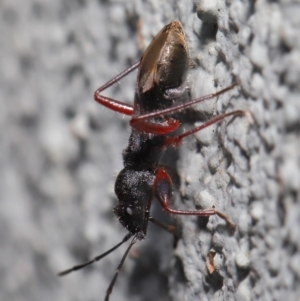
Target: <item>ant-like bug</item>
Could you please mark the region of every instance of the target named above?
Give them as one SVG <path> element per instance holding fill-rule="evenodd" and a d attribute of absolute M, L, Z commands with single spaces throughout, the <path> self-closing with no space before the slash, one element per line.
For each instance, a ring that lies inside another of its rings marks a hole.
<path fill-rule="evenodd" d="M 165 136 L 180 127 L 180 122 L 172 117 L 164 117 L 203 101 L 217 96 L 234 88 L 237 84 L 232 85 L 218 92 L 184 103 L 173 105 L 183 94 L 186 89 L 185 82 L 189 65 L 188 51 L 181 23 L 175 20 L 164 27 L 154 38 L 144 53 L 140 61 L 120 74 L 98 89 L 94 96 L 96 101 L 102 105 L 119 113 L 131 116 L 130 124 L 132 128 L 128 146 L 123 152 L 124 167 L 117 177 L 115 185 L 115 192 L 120 202 L 114 207 L 114 212 L 120 222 L 129 232 L 120 243 L 104 253 L 85 263 L 59 273 L 62 276 L 91 264 L 106 256 L 132 237 L 130 244 L 122 258 L 106 293 L 105 301 L 108 301 L 121 268 L 131 248 L 137 241 L 145 238 L 149 220 L 172 232 L 170 228 L 150 216 L 150 210 L 152 199 L 156 197 L 164 210 L 172 214 L 206 216 L 217 215 L 225 220 L 229 226 L 235 227 L 225 214 L 214 209 L 196 210 L 191 211 L 172 209 L 170 205 L 172 192 L 172 181 L 165 168 L 158 163 L 163 151 L 169 146 L 176 146 L 186 137 L 224 119 L 229 116 L 243 115 L 244 111 L 240 110 L 234 111 L 214 117 L 203 124 L 195 127 L 181 134 L 173 136 Z M 118 81 L 139 66 L 134 102 L 133 106 L 118 101 L 100 94 L 104 90 Z"/>

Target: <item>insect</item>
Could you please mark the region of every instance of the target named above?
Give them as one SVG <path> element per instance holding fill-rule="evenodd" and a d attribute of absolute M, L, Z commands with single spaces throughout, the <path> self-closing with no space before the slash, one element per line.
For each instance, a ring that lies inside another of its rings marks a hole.
<path fill-rule="evenodd" d="M 208 216 L 217 215 L 225 220 L 229 226 L 235 227 L 225 214 L 214 209 L 196 210 L 188 211 L 171 208 L 172 182 L 165 168 L 158 163 L 163 151 L 170 146 L 178 146 L 182 139 L 213 124 L 218 122 L 229 116 L 239 116 L 245 113 L 241 110 L 234 111 L 217 116 L 202 124 L 177 135 L 168 135 L 179 128 L 180 122 L 169 115 L 182 110 L 202 101 L 215 97 L 233 88 L 236 83 L 216 93 L 183 103 L 178 103 L 178 99 L 182 96 L 186 89 L 185 81 L 189 67 L 189 61 L 188 50 L 181 23 L 175 20 L 164 27 L 154 38 L 138 62 L 99 88 L 94 95 L 95 100 L 102 105 L 116 112 L 131 116 L 130 125 L 132 129 L 127 148 L 123 152 L 124 167 L 117 177 L 115 185 L 115 192 L 120 202 L 114 207 L 114 213 L 118 218 L 120 222 L 128 231 L 123 240 L 111 249 L 89 261 L 58 273 L 62 276 L 91 264 L 101 259 L 116 249 L 132 237 L 131 241 L 116 270 L 113 278 L 106 292 L 105 301 L 108 301 L 121 268 L 131 248 L 136 242 L 145 238 L 149 220 L 170 230 L 167 226 L 150 216 L 151 201 L 156 197 L 163 209 L 171 214 L 184 215 Z M 118 81 L 138 67 L 137 83 L 135 92 L 134 105 L 132 106 L 102 95 L 101 92 Z"/>

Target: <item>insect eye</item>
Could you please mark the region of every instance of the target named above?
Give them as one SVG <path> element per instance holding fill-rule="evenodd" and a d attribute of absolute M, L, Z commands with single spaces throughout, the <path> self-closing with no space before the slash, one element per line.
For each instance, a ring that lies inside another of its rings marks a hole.
<path fill-rule="evenodd" d="M 126 213 L 131 216 L 133 213 L 132 209 L 130 207 L 126 207 Z"/>

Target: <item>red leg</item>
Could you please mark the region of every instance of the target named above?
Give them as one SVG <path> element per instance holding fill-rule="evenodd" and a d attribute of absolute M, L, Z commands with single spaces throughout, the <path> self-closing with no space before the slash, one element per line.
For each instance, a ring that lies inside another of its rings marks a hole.
<path fill-rule="evenodd" d="M 132 66 L 127 69 L 99 88 L 94 94 L 94 98 L 97 102 L 106 107 L 117 112 L 127 115 L 132 116 L 133 114 L 133 106 L 126 104 L 111 98 L 102 95 L 99 93 L 111 86 L 118 81 L 134 70 L 138 67 L 140 62 L 137 62 Z"/>
<path fill-rule="evenodd" d="M 155 192 L 159 202 L 164 210 L 172 214 L 181 215 L 192 215 L 206 217 L 213 215 L 217 215 L 226 221 L 230 228 L 235 229 L 235 224 L 231 222 L 227 216 L 223 213 L 214 209 L 196 210 L 191 210 L 191 211 L 175 209 L 170 208 L 171 197 L 172 193 L 172 183 L 170 178 L 164 168 L 159 167 L 156 172 L 156 176 L 155 180 L 154 185 Z"/>
<path fill-rule="evenodd" d="M 180 124 L 174 120 L 175 119 L 170 118 L 166 120 L 165 124 L 158 125 L 154 123 L 147 122 L 148 119 L 155 117 L 167 115 L 184 109 L 202 101 L 216 97 L 232 89 L 239 84 L 236 83 L 215 93 L 207 95 L 173 107 L 158 111 L 139 116 L 133 117 L 130 121 L 130 125 L 134 128 L 146 132 L 156 134 L 167 134 L 172 132 L 178 128 Z"/>
<path fill-rule="evenodd" d="M 176 235 L 176 227 L 173 225 L 166 224 L 153 218 L 154 217 L 149 217 L 149 220 L 154 224 L 160 227 L 170 233 L 174 235 Z"/>
<path fill-rule="evenodd" d="M 180 122 L 178 120 L 171 118 L 165 118 L 164 122 L 162 123 L 148 122 L 143 120 L 140 122 L 135 122 L 135 117 L 133 117 L 130 121 L 130 125 L 134 128 L 142 132 L 144 132 L 158 135 L 162 135 L 170 133 L 174 131 L 180 126 Z M 142 115 L 145 116 L 147 115 Z"/>
<path fill-rule="evenodd" d="M 183 138 L 184 138 L 190 135 L 207 127 L 211 125 L 221 121 L 225 118 L 231 116 L 241 116 L 245 114 L 245 111 L 240 110 L 236 110 L 228 113 L 222 114 L 213 118 L 212 118 L 203 124 L 199 126 L 193 128 L 177 136 L 171 137 L 166 137 L 165 140 L 165 145 L 168 146 L 172 145 L 176 146 L 180 144 Z"/>

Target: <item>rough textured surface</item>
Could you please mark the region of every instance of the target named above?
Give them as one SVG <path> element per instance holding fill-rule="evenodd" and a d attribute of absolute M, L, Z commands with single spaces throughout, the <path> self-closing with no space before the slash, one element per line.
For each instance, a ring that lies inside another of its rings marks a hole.
<path fill-rule="evenodd" d="M 97 1 L 3 0 L 0 5 L 0 61 L 0 125 L 0 213 L 1 269 L 0 300 L 102 300 L 113 273 L 124 251 L 124 246 L 93 267 L 63 278 L 56 278 L 57 272 L 98 254 L 120 241 L 126 232 L 112 215 L 112 208 L 116 201 L 113 191 L 114 178 L 122 167 L 121 152 L 125 146 L 130 129 L 126 119 L 95 104 L 92 99 L 96 88 L 137 60 L 142 50 L 163 25 L 174 19 L 180 19 L 186 33 L 192 64 L 189 82 L 193 98 L 213 92 L 238 80 L 241 87 L 196 107 L 196 121 L 200 122 L 214 115 L 236 109 L 250 110 L 252 117 L 230 119 L 217 126 L 213 126 L 187 139 L 179 149 L 177 169 L 181 179 L 180 194 L 174 204 L 181 208 L 208 208 L 214 205 L 228 215 L 238 226 L 233 234 L 219 217 L 211 217 L 207 220 L 187 217 L 177 219 L 183 235 L 173 251 L 172 238 L 155 227 L 149 227 L 148 238 L 133 249 L 116 284 L 111 300 L 288 300 L 298 300 L 300 296 L 300 204 L 300 136 L 300 36 L 299 5 L 290 1 L 178 1 Z M 105 93 L 120 100 L 132 102 L 135 79 L 132 75 Z M 213 255 L 214 273 L 210 276 L 205 262 L 210 251 Z M 156 214 L 160 215 L 160 209 L 153 208 Z"/>

